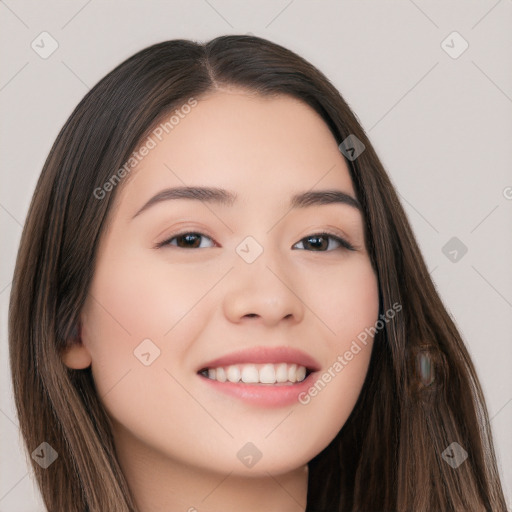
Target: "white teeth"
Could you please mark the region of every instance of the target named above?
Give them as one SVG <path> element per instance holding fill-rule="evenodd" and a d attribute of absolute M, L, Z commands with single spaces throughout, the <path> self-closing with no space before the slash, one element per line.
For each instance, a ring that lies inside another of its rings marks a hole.
<path fill-rule="evenodd" d="M 296 380 L 300 382 L 300 381 L 304 380 L 304 379 L 306 375 L 306 368 L 302 366 L 300 366 L 297 368 L 296 375 Z"/>
<path fill-rule="evenodd" d="M 289 366 L 288 371 L 288 380 L 291 382 L 296 382 L 297 378 L 296 377 L 296 373 L 297 365 L 295 364 L 293 364 Z"/>
<path fill-rule="evenodd" d="M 245 383 L 255 383 L 259 382 L 259 373 L 255 365 L 245 365 L 242 370 L 241 376 L 241 380 Z"/>
<path fill-rule="evenodd" d="M 275 366 L 271 364 L 267 364 L 261 368 L 259 372 L 259 381 L 262 383 L 272 384 L 276 382 L 276 373 L 274 367 Z"/>
<path fill-rule="evenodd" d="M 286 363 L 282 363 L 277 366 L 276 373 L 276 381 L 279 383 L 287 382 L 288 378 L 288 366 Z"/>
<path fill-rule="evenodd" d="M 229 366 L 227 370 L 227 379 L 231 382 L 235 383 L 240 381 L 240 378 L 241 374 L 239 368 L 236 366 Z"/>
<path fill-rule="evenodd" d="M 306 367 L 295 364 L 280 363 L 278 364 L 264 364 L 258 365 L 254 364 L 236 365 L 231 365 L 227 367 L 210 368 L 205 372 L 210 379 L 222 382 L 228 381 L 233 383 L 237 383 L 241 381 L 245 383 L 259 383 L 263 384 L 290 383 L 300 382 L 305 379 L 307 371 Z"/>
<path fill-rule="evenodd" d="M 224 368 L 220 367 L 216 369 L 216 380 L 220 382 L 226 382 L 227 378 Z"/>

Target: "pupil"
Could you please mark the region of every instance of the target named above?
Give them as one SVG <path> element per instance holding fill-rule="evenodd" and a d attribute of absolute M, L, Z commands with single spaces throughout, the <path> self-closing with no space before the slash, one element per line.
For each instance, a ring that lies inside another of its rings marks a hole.
<path fill-rule="evenodd" d="M 309 237 L 308 240 L 313 240 L 312 246 L 313 245 L 317 247 L 317 249 L 320 245 L 320 248 L 325 248 L 325 243 L 322 244 L 323 243 L 318 241 L 320 240 L 324 240 L 324 242 L 325 242 L 325 238 L 323 236 L 317 237 L 319 236 L 311 236 L 313 237 Z"/>
<path fill-rule="evenodd" d="M 180 238 L 183 240 L 185 240 L 185 246 L 188 247 L 192 246 L 193 247 L 197 247 L 199 244 L 197 242 L 199 240 L 199 236 L 196 234 L 185 234 L 187 235 L 182 235 Z M 190 244 L 192 238 L 192 242 L 193 242 L 194 237 L 196 240 L 196 243 L 195 243 Z"/>

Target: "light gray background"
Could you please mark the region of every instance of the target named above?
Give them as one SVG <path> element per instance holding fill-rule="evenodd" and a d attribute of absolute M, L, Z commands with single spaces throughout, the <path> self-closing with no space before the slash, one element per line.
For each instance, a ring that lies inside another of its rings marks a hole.
<path fill-rule="evenodd" d="M 23 224 L 36 181 L 53 142 L 65 120 L 89 88 L 121 61 L 144 47 L 167 39 L 182 38 L 204 41 L 223 34 L 251 32 L 289 47 L 312 62 L 331 79 L 358 116 L 397 188 L 442 299 L 458 325 L 473 358 L 486 395 L 507 501 L 512 504 L 512 267 L 512 0 L 486 1 L 318 1 L 296 0 L 264 1 L 198 0 L 186 2 L 128 1 L 26 1 L 0 0 L 0 45 L 4 52 L 0 73 L 1 155 L 0 225 L 2 234 L 0 280 L 1 321 L 0 470 L 0 511 L 44 511 L 21 448 L 8 367 L 7 338 L 7 308 L 14 262 Z M 43 30 L 49 32 L 60 46 L 48 59 L 42 59 L 30 46 Z M 450 261 L 441 250 L 454 235 L 466 245 L 469 251 L 456 262 Z M 470 44 L 466 51 L 454 59 L 443 49 L 448 45 L 459 51 L 462 42 L 452 38 L 441 44 L 455 30 Z"/>

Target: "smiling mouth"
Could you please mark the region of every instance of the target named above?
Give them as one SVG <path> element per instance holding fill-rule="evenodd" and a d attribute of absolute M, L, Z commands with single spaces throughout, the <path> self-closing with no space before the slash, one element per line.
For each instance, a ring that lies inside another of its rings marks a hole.
<path fill-rule="evenodd" d="M 303 381 L 314 371 L 298 364 L 281 363 L 273 364 L 269 363 L 263 364 L 254 364 L 237 364 L 212 368 L 204 368 L 197 373 L 208 379 L 223 383 L 226 382 L 244 384 L 279 385 L 292 385 L 297 384 Z"/>

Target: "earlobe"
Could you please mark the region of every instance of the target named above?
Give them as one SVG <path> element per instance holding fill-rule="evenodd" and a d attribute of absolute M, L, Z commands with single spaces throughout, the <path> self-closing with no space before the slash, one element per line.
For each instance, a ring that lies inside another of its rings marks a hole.
<path fill-rule="evenodd" d="M 64 349 L 61 356 L 64 364 L 71 369 L 85 369 L 91 365 L 92 359 L 88 350 L 83 343 L 81 337 L 81 326 L 78 326 L 76 337 L 70 341 L 69 346 Z"/>
<path fill-rule="evenodd" d="M 90 366 L 92 360 L 90 355 L 85 346 L 84 347 L 82 343 L 73 345 L 65 350 L 62 355 L 62 359 L 65 365 L 72 369 L 84 369 Z"/>

